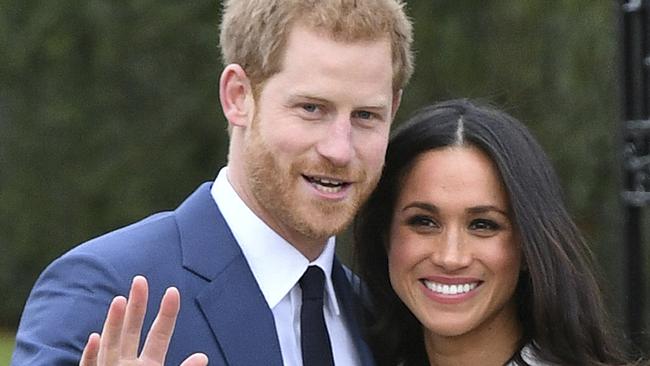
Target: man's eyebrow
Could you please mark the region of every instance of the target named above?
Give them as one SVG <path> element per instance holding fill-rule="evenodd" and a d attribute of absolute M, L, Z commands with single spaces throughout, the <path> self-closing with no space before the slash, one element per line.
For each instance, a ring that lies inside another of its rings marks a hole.
<path fill-rule="evenodd" d="M 368 104 L 368 105 L 356 107 L 355 109 L 364 109 L 378 111 L 385 111 L 389 110 L 389 107 L 386 105 L 378 104 L 380 105 L 372 104 Z"/>
<path fill-rule="evenodd" d="M 330 103 L 328 100 L 322 97 L 311 95 L 301 93 L 299 94 L 295 94 L 290 96 L 289 99 L 291 101 L 304 100 L 308 100 L 317 102 L 322 103 Z"/>
<path fill-rule="evenodd" d="M 308 100 L 313 101 L 324 104 L 330 104 L 334 102 L 324 97 L 317 95 L 304 92 L 297 92 L 288 98 L 289 101 L 304 100 Z M 390 110 L 390 103 L 382 100 L 373 100 L 375 101 L 358 103 L 354 108 L 355 110 L 364 109 L 370 109 L 380 111 Z"/>

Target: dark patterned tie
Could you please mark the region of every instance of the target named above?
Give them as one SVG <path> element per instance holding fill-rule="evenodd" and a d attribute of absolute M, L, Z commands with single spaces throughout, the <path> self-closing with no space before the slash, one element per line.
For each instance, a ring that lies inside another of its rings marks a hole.
<path fill-rule="evenodd" d="M 324 273 L 318 266 L 309 266 L 307 270 L 299 281 L 302 291 L 301 324 L 301 341 L 303 364 L 305 366 L 334 366 L 329 335 L 326 326 L 323 313 Z"/>

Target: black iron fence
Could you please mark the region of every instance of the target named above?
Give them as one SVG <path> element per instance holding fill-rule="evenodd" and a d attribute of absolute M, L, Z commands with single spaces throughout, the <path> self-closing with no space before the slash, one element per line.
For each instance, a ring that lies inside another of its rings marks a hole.
<path fill-rule="evenodd" d="M 638 351 L 648 349 L 648 336 L 646 332 L 646 288 L 647 275 L 645 271 L 643 238 L 644 226 L 649 224 L 650 219 L 644 211 L 650 204 L 650 0 L 620 0 L 621 64 L 623 135 L 622 159 L 623 163 L 623 181 L 622 198 L 625 213 L 624 222 L 625 264 L 625 289 L 626 293 L 625 314 L 626 331 Z"/>

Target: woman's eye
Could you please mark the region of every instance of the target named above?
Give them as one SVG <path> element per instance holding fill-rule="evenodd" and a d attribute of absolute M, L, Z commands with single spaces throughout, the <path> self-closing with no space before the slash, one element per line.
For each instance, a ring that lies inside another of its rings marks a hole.
<path fill-rule="evenodd" d="M 407 224 L 410 226 L 418 228 L 434 228 L 438 227 L 438 225 L 432 218 L 425 216 L 418 215 L 416 216 L 411 217 L 407 220 Z"/>
<path fill-rule="evenodd" d="M 474 230 L 489 231 L 495 231 L 500 229 L 500 225 L 495 222 L 491 220 L 483 219 L 476 219 L 478 220 L 473 220 L 470 224 L 470 229 Z"/>

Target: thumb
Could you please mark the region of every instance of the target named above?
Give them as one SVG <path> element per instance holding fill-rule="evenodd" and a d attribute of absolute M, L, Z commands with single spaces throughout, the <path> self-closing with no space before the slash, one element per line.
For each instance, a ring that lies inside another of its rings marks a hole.
<path fill-rule="evenodd" d="M 201 353 L 195 353 L 187 358 L 180 366 L 204 366 L 208 365 L 208 358 L 205 354 Z"/>

